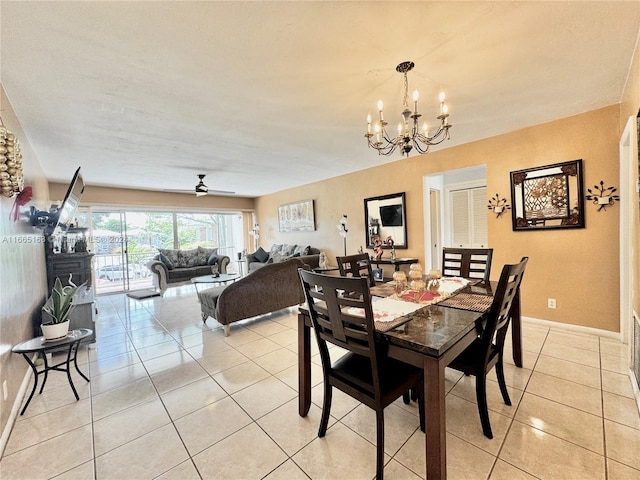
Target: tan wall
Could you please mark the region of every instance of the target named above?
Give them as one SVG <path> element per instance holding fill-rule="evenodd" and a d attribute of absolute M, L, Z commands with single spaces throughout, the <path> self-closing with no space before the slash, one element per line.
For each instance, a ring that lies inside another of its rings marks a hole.
<path fill-rule="evenodd" d="M 621 104 L 620 127 L 621 131 L 623 130 L 627 121 L 630 116 L 636 116 L 640 108 L 640 44 L 636 49 L 634 59 L 627 82 L 627 87 L 624 93 Z M 632 248 L 633 252 L 630 260 L 633 267 L 633 281 L 632 304 L 635 311 L 640 314 L 640 222 L 634 222 L 632 230 Z M 638 211 L 639 205 L 635 202 L 633 208 L 634 209 L 632 218 L 638 219 L 640 214 Z M 636 171 L 638 171 L 638 166 L 636 165 Z"/>
<path fill-rule="evenodd" d="M 208 209 L 243 211 L 251 211 L 254 207 L 254 199 L 241 197 L 229 197 L 210 195 L 197 197 L 193 194 L 169 193 L 130 189 L 118 188 L 98 187 L 87 184 L 82 199 L 81 205 L 133 206 L 161 208 L 163 207 L 174 208 Z M 52 183 L 49 185 L 52 201 L 60 203 L 64 198 L 69 184 Z M 69 182 L 74 171 L 69 171 Z"/>
<path fill-rule="evenodd" d="M 336 224 L 343 213 L 348 215 L 348 253 L 355 253 L 359 246 L 365 246 L 363 199 L 367 197 L 406 191 L 409 249 L 397 251 L 399 256 L 419 257 L 424 266 L 423 176 L 486 163 L 488 197 L 497 193 L 510 199 L 510 171 L 579 159 L 584 159 L 585 188 L 603 180 L 607 185 L 618 185 L 619 106 L 617 105 L 464 145 L 422 155 L 347 175 L 262 197 L 255 202 L 262 235 L 259 243 L 266 249 L 273 243 L 309 244 L 324 250 L 331 260 L 343 251 Z M 549 231 L 513 232 L 509 216 L 498 219 L 488 213 L 489 245 L 494 248 L 494 266 L 491 277 L 496 280 L 503 264 L 517 261 L 525 255 L 530 257 L 523 287 L 523 312 L 525 316 L 613 331 L 619 331 L 618 211 L 614 208 L 597 213 L 594 205 L 586 204 L 586 228 Z M 301 234 L 279 233 L 276 214 L 278 205 L 304 199 L 314 199 L 317 231 Z M 547 298 L 557 299 L 557 310 L 547 309 Z"/>
<path fill-rule="evenodd" d="M 14 199 L 0 197 L 0 369 L 0 385 L 7 381 L 8 397 L 5 401 L 0 393 L 0 430 L 4 431 L 21 384 L 28 370 L 28 365 L 20 355 L 10 353 L 13 345 L 33 336 L 33 325 L 40 323 L 40 309 L 44 302 L 47 294 L 43 239 L 42 232 L 28 224 L 28 207 L 23 207 L 22 216 L 18 222 L 9 221 L 9 213 L 14 203 Z M 19 140 L 23 156 L 23 168 L 26 185 L 32 186 L 34 195 L 33 200 L 28 204 L 44 210 L 48 205 L 48 185 L 41 166 L 30 145 L 18 121 L 2 86 L 0 84 L 0 113 L 2 122 Z"/>

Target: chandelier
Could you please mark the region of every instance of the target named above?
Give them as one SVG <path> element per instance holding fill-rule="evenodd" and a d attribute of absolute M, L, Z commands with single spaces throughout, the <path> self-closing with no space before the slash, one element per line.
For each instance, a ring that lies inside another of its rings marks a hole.
<path fill-rule="evenodd" d="M 388 124 L 384 119 L 382 100 L 378 102 L 379 121 L 374 124 L 372 133 L 371 115 L 367 115 L 367 131 L 366 135 L 368 146 L 376 149 L 380 155 L 389 155 L 399 148 L 403 156 L 407 157 L 414 147 L 420 154 L 428 152 L 430 146 L 436 145 L 449 138 L 449 130 L 451 126 L 448 122 L 448 109 L 444 101 L 445 97 L 444 92 L 440 92 L 439 98 L 440 102 L 440 113 L 437 117 L 440 123 L 436 131 L 430 136 L 429 127 L 425 121 L 421 131 L 418 125 L 419 119 L 422 115 L 418 111 L 418 104 L 419 94 L 416 89 L 413 93 L 414 110 L 410 111 L 408 101 L 408 84 L 407 73 L 413 69 L 415 65 L 412 61 L 401 62 L 395 69 L 404 76 L 404 93 L 402 119 L 397 128 L 397 135 L 391 138 L 385 128 Z"/>

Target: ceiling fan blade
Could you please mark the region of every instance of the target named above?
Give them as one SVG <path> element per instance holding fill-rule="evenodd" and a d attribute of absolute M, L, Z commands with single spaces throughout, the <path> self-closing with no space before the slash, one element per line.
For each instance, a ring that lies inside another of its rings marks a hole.
<path fill-rule="evenodd" d="M 161 191 L 169 193 L 185 193 L 194 194 L 194 190 L 192 189 L 164 189 Z M 208 189 L 208 194 L 230 195 L 234 195 L 237 193 L 233 191 L 216 190 L 212 189 Z"/>

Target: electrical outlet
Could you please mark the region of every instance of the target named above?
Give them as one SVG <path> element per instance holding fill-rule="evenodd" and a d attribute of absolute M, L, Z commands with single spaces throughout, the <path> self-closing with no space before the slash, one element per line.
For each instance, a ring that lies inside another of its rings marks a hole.
<path fill-rule="evenodd" d="M 3 400 L 5 400 L 6 401 L 8 397 L 8 387 L 7 382 L 5 379 L 2 384 L 3 396 Z"/>
<path fill-rule="evenodd" d="M 556 299 L 550 298 L 548 298 L 548 308 L 553 309 L 557 308 L 556 307 Z"/>

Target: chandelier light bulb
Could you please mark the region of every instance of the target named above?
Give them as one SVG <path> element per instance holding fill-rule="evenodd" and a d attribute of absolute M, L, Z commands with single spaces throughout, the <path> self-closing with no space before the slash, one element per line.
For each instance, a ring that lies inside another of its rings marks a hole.
<path fill-rule="evenodd" d="M 443 110 L 443 114 L 448 114 L 448 108 L 446 104 L 444 104 L 442 110 Z"/>
<path fill-rule="evenodd" d="M 381 113 L 383 109 L 383 104 L 382 100 L 379 100 L 377 104 L 378 109 Z"/>
<path fill-rule="evenodd" d="M 399 123 L 397 127 L 398 134 L 401 134 L 402 130 L 402 123 Z"/>
<path fill-rule="evenodd" d="M 439 95 L 439 100 L 441 103 L 444 102 L 445 98 L 445 94 L 444 91 L 441 91 Z"/>
<path fill-rule="evenodd" d="M 416 102 L 417 102 L 419 98 L 419 94 L 418 90 L 414 90 L 413 95 L 413 101 Z"/>

